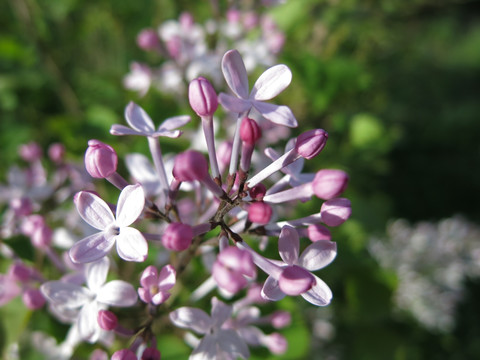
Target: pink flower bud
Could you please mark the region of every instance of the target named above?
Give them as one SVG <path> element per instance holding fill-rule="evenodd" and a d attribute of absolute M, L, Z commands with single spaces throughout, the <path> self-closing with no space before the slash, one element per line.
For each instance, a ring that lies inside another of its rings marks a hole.
<path fill-rule="evenodd" d="M 288 266 L 282 271 L 278 281 L 280 290 L 286 294 L 292 296 L 299 295 L 309 290 L 315 283 L 315 279 L 311 273 L 303 268 L 296 265 Z"/>
<path fill-rule="evenodd" d="M 290 325 L 291 321 L 291 315 L 288 311 L 284 311 L 280 310 L 275 312 L 270 316 L 271 320 L 272 326 L 278 329 L 286 327 Z"/>
<path fill-rule="evenodd" d="M 328 200 L 337 197 L 346 189 L 348 182 L 349 177 L 344 171 L 340 170 L 329 169 L 325 169 L 317 172 L 312 182 L 312 188 L 315 195 L 321 199 Z"/>
<path fill-rule="evenodd" d="M 325 240 L 331 241 L 331 234 L 330 230 L 323 226 L 318 224 L 312 224 L 308 226 L 307 231 L 309 239 L 313 242 Z"/>
<path fill-rule="evenodd" d="M 32 215 L 27 217 L 23 223 L 22 222 L 21 229 L 22 233 L 27 236 L 32 236 L 35 231 L 44 226 L 45 226 L 45 222 L 44 218 L 40 215 Z"/>
<path fill-rule="evenodd" d="M 148 347 L 143 351 L 142 355 L 141 360 L 160 360 L 161 356 L 161 354 L 158 349 L 157 349 L 153 347 Z"/>
<path fill-rule="evenodd" d="M 288 343 L 285 337 L 282 335 L 278 333 L 273 333 L 264 338 L 263 342 L 273 354 L 277 354 L 279 355 L 285 353 L 288 347 Z"/>
<path fill-rule="evenodd" d="M 28 281 L 29 280 L 32 273 L 32 269 L 20 262 L 16 262 L 16 263 L 11 265 L 8 272 L 11 277 L 15 280 L 24 283 Z"/>
<path fill-rule="evenodd" d="M 108 331 L 113 330 L 117 327 L 118 323 L 118 319 L 116 315 L 112 312 L 107 310 L 99 310 L 98 313 L 97 317 L 97 321 L 100 327 L 104 330 Z"/>
<path fill-rule="evenodd" d="M 87 171 L 92 177 L 97 178 L 105 178 L 111 175 L 116 172 L 117 167 L 118 159 L 117 155 L 115 151 L 112 147 L 97 140 L 88 140 L 88 147 L 85 154 L 85 166 Z"/>
<path fill-rule="evenodd" d="M 296 140 L 295 149 L 298 154 L 307 159 L 311 159 L 320 153 L 324 147 L 328 138 L 328 133 L 321 129 L 313 129 L 305 132 L 299 135 Z"/>
<path fill-rule="evenodd" d="M 112 354 L 111 360 L 138 360 L 137 357 L 133 351 L 129 349 L 121 349 L 123 350 L 119 350 Z"/>
<path fill-rule="evenodd" d="M 39 289 L 28 289 L 23 293 L 22 298 L 22 300 L 26 307 L 32 310 L 36 310 L 41 308 L 45 304 L 46 300 L 45 298 Z"/>
<path fill-rule="evenodd" d="M 58 164 L 59 163 L 63 162 L 65 155 L 65 148 L 63 144 L 59 143 L 54 143 L 49 146 L 48 153 L 49 157 L 53 162 Z"/>
<path fill-rule="evenodd" d="M 265 186 L 266 185 L 264 185 L 260 183 L 249 190 L 249 194 L 252 199 L 257 201 L 261 201 L 265 195 L 267 190 Z"/>
<path fill-rule="evenodd" d="M 154 29 L 143 29 L 137 36 L 136 40 L 137 44 L 141 49 L 149 51 L 150 50 L 154 50 L 158 48 L 159 44 L 159 37 L 157 33 Z"/>
<path fill-rule="evenodd" d="M 272 209 L 270 205 L 262 201 L 256 202 L 250 204 L 248 208 L 248 218 L 251 222 L 256 223 L 263 225 L 267 224 L 270 220 L 272 215 Z"/>
<path fill-rule="evenodd" d="M 188 96 L 190 105 L 199 117 L 206 116 L 213 116 L 218 107 L 218 102 L 217 95 L 212 85 L 205 77 L 200 77 L 195 79 L 190 82 L 189 87 Z"/>
<path fill-rule="evenodd" d="M 30 237 L 31 239 L 32 245 L 38 248 L 44 248 L 48 247 L 51 243 L 52 241 L 53 231 L 47 225 L 43 225 L 35 230 Z"/>
<path fill-rule="evenodd" d="M 31 200 L 30 199 L 26 197 L 21 197 L 23 198 L 13 198 L 9 203 L 10 208 L 13 210 L 16 216 L 27 216 L 31 214 L 33 210 L 33 205 Z"/>
<path fill-rule="evenodd" d="M 200 152 L 193 150 L 188 150 L 184 152 L 177 155 L 175 159 L 173 170 L 173 175 L 177 180 L 182 181 L 188 181 L 201 180 L 205 178 L 208 174 L 208 164 L 206 158 Z"/>
<path fill-rule="evenodd" d="M 212 274 L 219 287 L 232 293 L 236 293 L 242 289 L 248 284 L 247 279 L 243 276 L 254 277 L 256 274 L 256 269 L 251 255 L 247 252 L 243 251 L 236 247 L 230 246 L 219 253 L 216 260 L 213 265 Z"/>
<path fill-rule="evenodd" d="M 240 137 L 242 141 L 248 144 L 252 145 L 256 143 L 260 138 L 262 134 L 260 126 L 257 123 L 254 119 L 244 117 L 241 123 L 240 130 Z"/>
<path fill-rule="evenodd" d="M 165 230 L 161 241 L 165 248 L 176 251 L 182 251 L 186 249 L 191 245 L 194 235 L 192 227 L 186 224 L 173 222 L 169 224 Z"/>
<path fill-rule="evenodd" d="M 21 145 L 19 148 L 19 154 L 22 159 L 28 162 L 30 162 L 38 160 L 42 157 L 42 150 L 40 146 L 36 143 L 34 142 L 29 142 L 31 143 Z"/>
<path fill-rule="evenodd" d="M 327 201 L 322 204 L 320 212 L 321 214 L 322 222 L 329 226 L 339 226 L 349 218 L 352 212 L 350 199 L 342 198 L 336 198 Z"/>

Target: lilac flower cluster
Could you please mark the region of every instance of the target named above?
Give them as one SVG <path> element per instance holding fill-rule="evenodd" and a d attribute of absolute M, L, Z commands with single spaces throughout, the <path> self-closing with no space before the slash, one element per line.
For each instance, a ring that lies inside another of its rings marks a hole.
<path fill-rule="evenodd" d="M 216 92 L 213 85 L 202 76 L 189 83 L 188 96 L 190 106 L 200 119 L 202 136 L 208 157 L 198 150 L 189 149 L 173 156 L 162 152 L 160 137 L 178 138 L 191 120 L 189 116 L 178 116 L 167 119 L 157 128 L 148 114 L 138 105 L 132 102 L 125 107 L 125 118 L 128 125 L 113 125 L 110 132 L 116 136 L 141 136 L 146 138 L 153 163 L 143 154 L 129 154 L 125 162 L 132 176 L 127 180 L 118 171 L 118 157 L 114 148 L 97 140 L 90 140 L 85 155 L 85 168 L 92 178 L 105 179 L 120 190 L 117 203 L 112 205 L 89 187 L 75 194 L 74 203 L 77 213 L 90 227 L 83 227 L 78 221 L 65 232 L 78 240 L 69 243 L 64 257 L 59 256 L 51 243 L 34 239 L 45 235 L 41 222 L 22 225 L 24 234 L 31 237 L 34 245 L 44 249 L 62 275 L 56 280 L 45 279 L 38 269 L 21 261 L 7 245 L 2 246 L 2 253 L 13 260 L 8 274 L 0 276 L 0 304 L 5 304 L 24 289 L 26 305 L 36 310 L 47 304 L 49 312 L 60 321 L 71 325 L 67 338 L 56 352 L 68 358 L 80 342 L 101 343 L 108 347 L 114 346 L 114 340 L 123 337 L 128 339 L 129 346 L 113 352 L 112 359 L 160 359 L 157 338 L 167 326 L 191 330 L 184 333 L 185 341 L 194 348 L 190 359 L 232 359 L 249 357 L 249 346 L 265 346 L 274 354 L 285 353 L 288 343 L 279 332 L 266 334 L 260 326 L 268 324 L 279 330 L 290 323 L 290 314 L 283 312 L 261 317 L 259 305 L 298 294 L 315 306 L 327 306 L 332 298 L 331 288 L 314 273 L 330 264 L 336 256 L 337 247 L 328 228 L 341 225 L 351 214 L 350 200 L 340 197 L 347 186 L 348 176 L 343 170 L 324 169 L 314 173 L 302 173 L 303 161 L 315 158 L 326 145 L 328 133 L 321 129 L 308 130 L 289 141 L 283 153 L 270 147 L 264 132 L 273 127 L 297 127 L 297 120 L 289 107 L 267 102 L 286 89 L 293 77 L 287 65 L 276 65 L 266 70 L 250 89 L 244 60 L 237 50 L 228 50 L 222 58 L 221 69 L 231 94 Z M 197 258 L 202 258 L 207 274 L 190 295 L 189 305 L 195 305 L 216 289 L 225 302 L 211 295 L 211 315 L 194 306 L 181 306 L 179 292 L 186 292 L 184 280 Z M 319 212 L 297 219 L 288 219 L 290 206 L 313 198 L 324 200 Z M 222 123 L 229 124 L 228 115 L 235 115 L 233 136 L 219 143 L 214 115 L 221 104 L 225 116 Z M 28 221 L 33 205 L 20 196 L 9 204 L 10 211 Z M 142 267 L 135 280 L 126 281 L 124 271 L 111 272 L 130 263 L 129 271 Z M 264 257 L 263 251 L 270 241 L 278 248 L 280 260 Z M 123 318 L 117 309 L 127 307 L 142 320 L 133 322 Z M 91 358 L 102 359 L 108 356 L 104 350 L 96 350 Z M 226 303 L 235 296 L 233 304 Z"/>

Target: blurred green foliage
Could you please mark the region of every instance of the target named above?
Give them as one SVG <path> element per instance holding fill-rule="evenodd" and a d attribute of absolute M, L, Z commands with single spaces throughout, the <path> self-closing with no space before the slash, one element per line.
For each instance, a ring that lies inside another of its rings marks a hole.
<path fill-rule="evenodd" d="M 387 219 L 402 217 L 413 221 L 438 219 L 460 213 L 479 223 L 480 135 L 480 2 L 455 0 L 374 1 L 362 0 L 291 0 L 271 12 L 288 37 L 281 60 L 293 70 L 293 82 L 279 100 L 290 106 L 299 120 L 301 130 L 316 127 L 326 128 L 330 135 L 329 144 L 319 158 L 306 165 L 311 171 L 324 167 L 338 167 L 348 171 L 352 179 L 345 195 L 353 202 L 353 218 L 333 233 L 340 249 L 337 260 L 320 274 L 334 291 L 332 322 L 337 330 L 334 339 L 316 346 L 308 329 L 313 319 L 301 315 L 307 306 L 302 300 L 281 304 L 294 312 L 294 324 L 285 333 L 291 345 L 284 359 L 323 359 L 325 349 L 338 352 L 342 359 L 370 360 L 383 359 L 479 359 L 480 285 L 475 279 L 468 284 L 468 292 L 458 312 L 458 326 L 451 334 L 435 334 L 427 331 L 406 316 L 393 312 L 391 298 L 396 285 L 395 277 L 379 268 L 366 249 L 369 236 L 384 231 Z M 121 88 L 121 80 L 132 60 L 150 61 L 149 55 L 136 48 L 135 37 L 142 28 L 156 26 L 165 19 L 177 18 L 181 11 L 192 11 L 200 23 L 210 16 L 207 2 L 165 0 L 128 2 L 108 0 L 7 0 L 0 3 L 0 178 L 3 182 L 8 166 L 18 161 L 17 146 L 34 139 L 44 147 L 55 141 L 65 142 L 69 158 L 81 159 L 88 140 L 94 138 L 113 144 L 121 155 L 131 150 L 143 151 L 146 147 L 135 139 L 113 138 L 107 131 L 113 123 L 123 123 L 123 109 L 130 99 L 140 103 L 156 121 L 191 110 L 178 106 L 171 98 L 154 91 L 141 99 Z M 6 316 L 18 310 L 25 322 L 32 316 L 15 301 L 2 310 L 1 343 L 24 324 Z M 184 358 L 189 349 L 175 337 L 160 337 L 159 347 L 165 359 Z M 260 349 L 252 358 L 266 358 L 269 354 Z M 51 320 L 36 319 L 37 323 L 52 327 Z"/>

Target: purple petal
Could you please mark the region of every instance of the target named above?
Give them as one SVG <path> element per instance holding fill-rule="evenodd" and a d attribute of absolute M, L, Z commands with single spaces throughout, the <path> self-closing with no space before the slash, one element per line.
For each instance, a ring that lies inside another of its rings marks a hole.
<path fill-rule="evenodd" d="M 126 227 L 132 224 L 139 217 L 143 210 L 145 203 L 145 195 L 142 187 L 139 183 L 135 185 L 129 185 L 124 188 L 121 193 L 118 200 L 117 209 L 117 217 L 116 222 L 118 226 L 122 227 Z"/>
<path fill-rule="evenodd" d="M 231 329 L 223 329 L 217 333 L 217 343 L 220 350 L 228 354 L 232 355 L 232 357 L 236 359 L 240 358 L 245 359 L 249 358 L 250 354 L 249 349 L 247 345 L 243 339 L 239 336 L 235 330 Z"/>
<path fill-rule="evenodd" d="M 332 292 L 326 283 L 316 276 L 312 274 L 314 277 L 316 282 L 309 291 L 306 292 L 301 295 L 304 299 L 313 304 L 319 306 L 325 306 L 329 304 L 333 296 Z"/>
<path fill-rule="evenodd" d="M 265 299 L 272 301 L 277 301 L 282 299 L 287 295 L 280 290 L 279 285 L 277 280 L 276 280 L 271 276 L 269 276 L 265 282 L 263 287 L 261 291 L 261 296 Z"/>
<path fill-rule="evenodd" d="M 222 71 L 224 75 L 226 81 L 230 89 L 240 98 L 247 99 L 249 90 L 248 85 L 248 78 L 245 66 L 243 60 L 241 56 L 237 50 L 230 50 L 223 56 L 222 63 Z"/>
<path fill-rule="evenodd" d="M 96 336 L 100 329 L 97 320 L 98 309 L 99 310 L 97 302 L 93 301 L 84 305 L 81 310 L 78 317 L 77 322 L 79 333 L 83 340 L 93 340 Z"/>
<path fill-rule="evenodd" d="M 289 226 L 284 226 L 281 231 L 278 241 L 279 253 L 281 257 L 287 265 L 292 265 L 296 263 L 298 259 L 299 253 L 299 245 L 300 247 L 299 237 L 297 231 L 293 228 Z"/>
<path fill-rule="evenodd" d="M 286 294 L 292 296 L 296 296 L 301 294 L 311 289 L 315 282 L 313 275 L 305 269 L 299 266 L 293 265 L 285 268 L 280 277 L 278 281 L 279 283 L 280 290 Z"/>
<path fill-rule="evenodd" d="M 110 250 L 113 246 L 115 242 L 115 236 L 107 236 L 102 232 L 98 233 L 94 234 L 87 237 L 74 244 L 70 250 L 69 253 L 71 260 L 75 263 L 85 263 L 92 262 L 98 260 L 107 255 Z"/>
<path fill-rule="evenodd" d="M 215 360 L 219 358 L 217 355 L 217 340 L 215 336 L 210 335 L 206 335 L 201 341 L 189 357 L 189 360 Z M 228 360 L 227 358 L 223 360 Z"/>
<path fill-rule="evenodd" d="M 138 299 L 137 294 L 135 290 L 132 285 L 124 281 L 120 280 L 113 280 L 102 286 L 98 292 L 97 297 L 97 301 L 108 305 L 122 307 L 126 307 L 134 305 Z"/>
<path fill-rule="evenodd" d="M 127 261 L 144 262 L 148 254 L 148 246 L 147 242 L 141 233 L 136 229 L 130 227 L 126 227 L 121 229 L 120 235 L 116 236 L 117 250 L 119 256 L 123 259 Z"/>
<path fill-rule="evenodd" d="M 94 295 L 89 290 L 84 287 L 69 283 L 66 283 L 62 281 L 50 281 L 41 285 L 40 289 L 43 295 L 50 301 L 54 303 L 54 305 L 60 305 L 63 307 L 71 309 L 77 308 L 84 305 L 92 299 Z"/>
<path fill-rule="evenodd" d="M 181 116 L 177 116 L 168 118 L 159 126 L 158 131 L 168 131 L 178 129 L 178 128 L 183 126 L 190 122 L 191 118 L 187 115 L 183 115 Z"/>
<path fill-rule="evenodd" d="M 211 301 L 212 303 L 212 307 L 211 316 L 214 323 L 214 326 L 219 327 L 231 316 L 232 312 L 232 307 L 226 304 L 219 300 L 215 297 L 213 297 Z"/>
<path fill-rule="evenodd" d="M 271 104 L 258 101 L 252 101 L 252 106 L 260 112 L 263 117 L 271 121 L 271 122 L 289 127 L 297 127 L 298 125 L 297 121 L 290 108 L 286 106 L 280 105 Z"/>
<path fill-rule="evenodd" d="M 152 303 L 158 306 L 159 305 L 166 301 L 170 296 L 171 294 L 167 292 L 163 292 L 163 291 L 154 295 L 152 299 Z"/>
<path fill-rule="evenodd" d="M 159 290 L 161 291 L 165 291 L 170 289 L 175 285 L 176 281 L 176 273 L 175 268 L 171 265 L 165 265 L 160 272 L 158 279 L 159 279 L 158 286 L 159 284 Z"/>
<path fill-rule="evenodd" d="M 156 268 L 154 266 L 150 265 L 143 271 L 141 276 L 140 283 L 143 287 L 148 288 L 151 286 L 156 286 L 158 283 L 158 272 Z"/>
<path fill-rule="evenodd" d="M 145 136 L 145 134 L 136 130 L 130 128 L 123 125 L 117 124 L 113 124 L 110 130 L 110 134 L 118 136 L 133 135 Z"/>
<path fill-rule="evenodd" d="M 276 96 L 280 93 L 290 84 L 292 77 L 291 70 L 285 65 L 281 64 L 269 68 L 258 78 L 254 85 L 251 93 L 249 98 L 261 101 L 269 100 Z"/>
<path fill-rule="evenodd" d="M 141 300 L 146 303 L 150 303 L 152 299 L 151 295 L 149 290 L 144 288 L 139 288 L 138 290 L 138 294 Z"/>
<path fill-rule="evenodd" d="M 88 288 L 95 294 L 99 288 L 105 283 L 108 273 L 110 263 L 108 257 L 104 257 L 96 262 L 91 263 L 87 264 L 85 269 L 86 273 L 86 280 Z"/>
<path fill-rule="evenodd" d="M 326 240 L 318 241 L 308 246 L 303 252 L 298 260 L 298 264 L 308 270 L 313 271 L 318 270 L 326 266 L 332 262 L 336 256 L 337 252 L 337 243 Z"/>
<path fill-rule="evenodd" d="M 85 191 L 81 191 L 75 195 L 74 200 L 77 210 L 81 217 L 90 225 L 95 228 L 99 230 L 104 230 L 116 220 L 111 210 L 105 201 L 104 201 L 93 193 Z"/>
<path fill-rule="evenodd" d="M 174 311 L 169 314 L 170 319 L 175 326 L 183 328 L 187 328 L 192 330 L 199 334 L 204 334 L 208 333 L 212 326 L 213 322 L 209 315 L 208 315 L 202 310 L 194 308 L 186 307 L 182 307 Z"/>
<path fill-rule="evenodd" d="M 153 122 L 149 116 L 141 107 L 131 101 L 127 106 L 125 110 L 125 117 L 128 124 L 134 129 L 146 135 L 153 133 L 155 129 Z"/>
<path fill-rule="evenodd" d="M 222 106 L 228 110 L 237 113 L 242 113 L 251 108 L 252 104 L 249 100 L 245 100 L 233 97 L 233 96 L 224 93 L 220 93 L 218 97 L 218 99 Z"/>

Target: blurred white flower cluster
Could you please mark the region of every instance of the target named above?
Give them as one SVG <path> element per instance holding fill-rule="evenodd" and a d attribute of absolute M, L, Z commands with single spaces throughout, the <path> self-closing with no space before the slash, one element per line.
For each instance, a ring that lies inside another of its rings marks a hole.
<path fill-rule="evenodd" d="M 455 216 L 443 220 L 437 223 L 423 222 L 413 225 L 404 220 L 395 220 L 387 227 L 387 239 L 372 238 L 369 247 L 370 251 L 382 267 L 393 270 L 398 278 L 398 284 L 394 297 L 394 301 L 398 309 L 408 311 L 420 324 L 433 331 L 447 332 L 452 329 L 455 324 L 455 307 L 463 295 L 465 278 L 480 276 L 480 228 L 460 216 Z"/>

